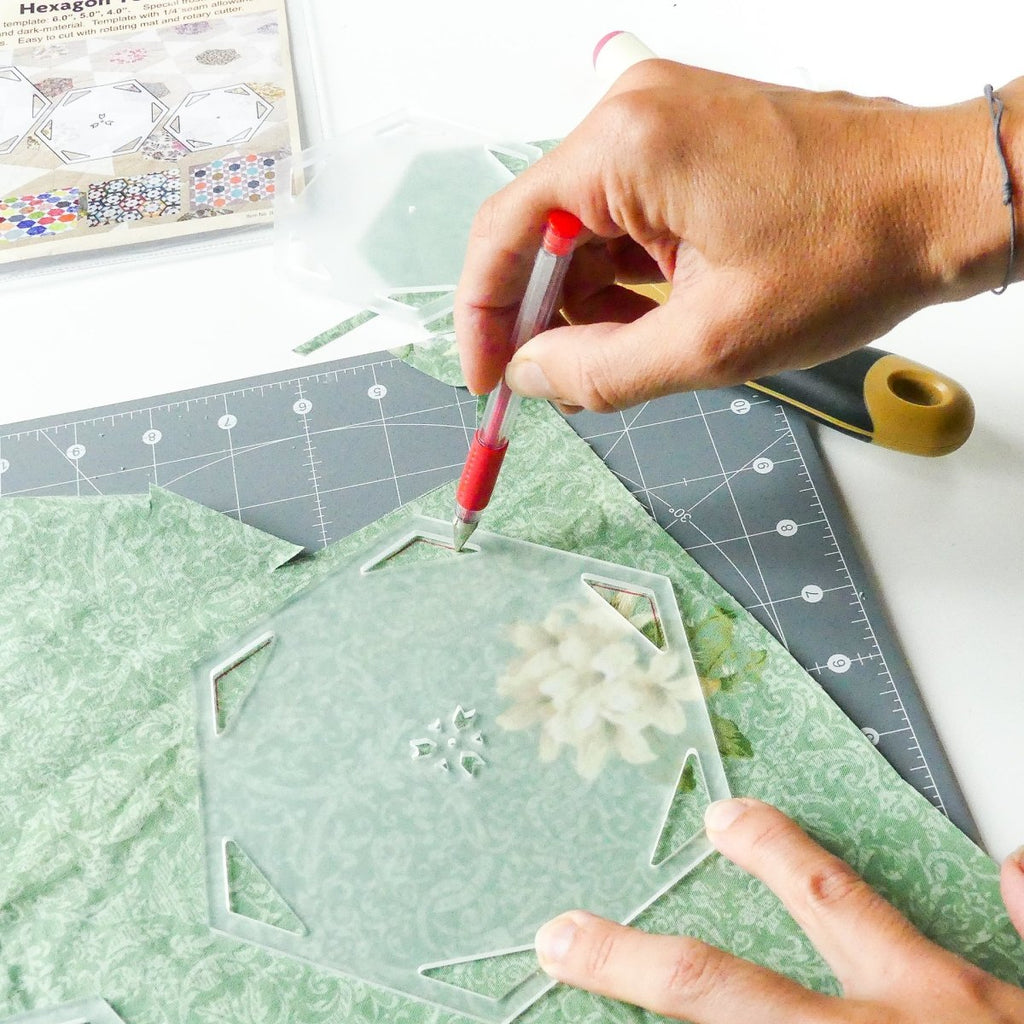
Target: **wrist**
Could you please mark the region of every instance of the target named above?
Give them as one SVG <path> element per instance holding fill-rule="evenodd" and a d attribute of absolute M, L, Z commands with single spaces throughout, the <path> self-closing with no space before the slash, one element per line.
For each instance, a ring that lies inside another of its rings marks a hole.
<path fill-rule="evenodd" d="M 1000 130 L 1001 146 L 1006 168 L 1000 167 L 1000 190 L 1005 189 L 1007 182 L 1010 190 L 1010 205 L 1006 204 L 1004 195 L 1001 191 L 1006 228 L 1007 265 L 1001 284 L 1010 284 L 1024 279 L 1024 76 L 1009 83 L 996 93 L 1003 102 L 1002 122 Z M 1011 221 L 1015 234 L 1012 253 L 1010 249 Z"/>
<path fill-rule="evenodd" d="M 1010 259 L 1011 210 L 1003 201 L 1004 172 L 999 157 L 1000 147 L 1009 170 L 1016 223 L 1016 255 L 1010 281 L 1024 279 L 1024 77 L 995 91 L 1005 106 L 997 146 L 990 104 L 984 96 L 949 107 L 915 110 L 916 143 L 924 149 L 917 157 L 924 168 L 922 190 L 933 200 L 923 205 L 921 224 L 923 286 L 932 302 L 960 300 L 1003 285 Z"/>

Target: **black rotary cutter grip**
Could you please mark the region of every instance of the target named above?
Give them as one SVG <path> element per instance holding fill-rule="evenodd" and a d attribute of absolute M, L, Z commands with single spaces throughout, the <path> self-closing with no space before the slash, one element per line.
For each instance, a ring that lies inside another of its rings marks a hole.
<path fill-rule="evenodd" d="M 974 405 L 967 391 L 957 382 L 921 364 L 877 348 L 868 347 L 805 370 L 789 371 L 748 382 L 750 387 L 792 405 L 830 427 L 880 446 L 920 456 L 938 456 L 957 450 L 970 435 L 974 421 Z"/>

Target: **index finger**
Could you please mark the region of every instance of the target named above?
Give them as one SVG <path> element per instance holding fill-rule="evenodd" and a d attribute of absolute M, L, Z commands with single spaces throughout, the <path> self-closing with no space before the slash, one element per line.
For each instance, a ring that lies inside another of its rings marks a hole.
<path fill-rule="evenodd" d="M 847 996 L 873 996 L 891 982 L 894 970 L 914 953 L 923 957 L 941 953 L 916 928 L 842 860 L 825 850 L 781 812 L 759 801 L 743 798 L 711 804 L 706 820 L 708 836 L 721 853 L 765 883 L 778 897 L 840 980 Z"/>
<path fill-rule="evenodd" d="M 512 336 L 515 320 L 541 240 L 547 215 L 555 208 L 579 215 L 558 178 L 559 159 L 551 153 L 483 203 L 472 223 L 462 272 L 455 297 L 454 312 L 455 331 L 463 372 L 469 389 L 477 394 L 489 391 L 498 383 L 512 354 Z"/>
<path fill-rule="evenodd" d="M 792 1024 L 796 1021 L 814 1020 L 822 1024 L 835 1019 L 836 998 L 816 993 L 773 971 L 689 936 L 653 935 L 579 911 L 570 911 L 545 924 L 536 935 L 536 950 L 543 970 L 559 981 L 648 1009 L 654 1013 L 700 1024 L 729 1024 L 738 1020 L 752 1024 Z"/>

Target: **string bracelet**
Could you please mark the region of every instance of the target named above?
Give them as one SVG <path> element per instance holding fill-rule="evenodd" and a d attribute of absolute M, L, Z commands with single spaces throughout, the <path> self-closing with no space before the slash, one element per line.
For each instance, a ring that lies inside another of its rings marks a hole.
<path fill-rule="evenodd" d="M 1009 208 L 1010 230 L 1008 258 L 1006 272 L 1002 285 L 992 290 L 993 294 L 1002 294 L 1007 288 L 1012 278 L 1016 257 L 1016 219 L 1013 201 L 1013 189 L 1011 177 L 1001 138 L 1001 123 L 1004 110 L 1004 102 L 995 93 L 992 86 L 989 84 L 984 86 L 984 94 L 989 103 L 996 148 L 1003 176 L 1002 193 L 1002 203 Z"/>

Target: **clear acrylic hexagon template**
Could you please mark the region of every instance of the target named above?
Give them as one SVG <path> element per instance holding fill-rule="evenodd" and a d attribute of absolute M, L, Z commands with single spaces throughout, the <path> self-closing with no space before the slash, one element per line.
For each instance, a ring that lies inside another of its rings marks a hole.
<path fill-rule="evenodd" d="M 533 146 L 501 142 L 469 128 L 411 112 L 398 112 L 347 133 L 324 147 L 306 151 L 293 168 L 306 184 L 301 193 L 279 190 L 275 207 L 275 236 L 283 265 L 301 282 L 357 306 L 423 325 L 451 311 L 472 220 L 481 203 L 540 157 L 541 151 Z"/>
<path fill-rule="evenodd" d="M 0 155 L 9 154 L 20 144 L 49 105 L 49 99 L 25 77 L 18 68 L 11 66 L 0 68 Z"/>
<path fill-rule="evenodd" d="M 7 1019 L 3 1024 L 124 1024 L 122 1018 L 114 1012 L 106 1001 L 98 998 L 87 998 L 55 1007 L 23 1013 Z"/>
<path fill-rule="evenodd" d="M 189 93 L 172 113 L 166 130 L 191 151 L 197 152 L 220 146 L 246 143 L 253 137 L 271 114 L 273 105 L 245 84 L 238 84 L 214 89 Z"/>
<path fill-rule="evenodd" d="M 552 986 L 531 953 L 538 925 L 566 907 L 581 906 L 623 922 L 632 919 L 711 851 L 701 825 L 705 804 L 728 794 L 727 782 L 670 583 L 665 577 L 478 531 L 463 554 L 452 551 L 449 524 L 413 516 L 197 666 L 198 732 L 210 921 L 218 930 L 494 1024 L 514 1018 Z M 645 606 L 639 620 L 610 598 L 617 593 Z"/>
<path fill-rule="evenodd" d="M 145 140 L 167 113 L 167 107 L 135 79 L 71 90 L 62 95 L 33 133 L 65 163 L 71 164 L 133 153 L 141 148 Z"/>

